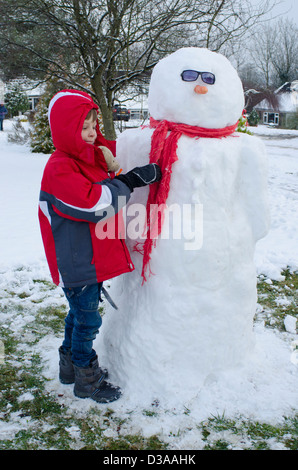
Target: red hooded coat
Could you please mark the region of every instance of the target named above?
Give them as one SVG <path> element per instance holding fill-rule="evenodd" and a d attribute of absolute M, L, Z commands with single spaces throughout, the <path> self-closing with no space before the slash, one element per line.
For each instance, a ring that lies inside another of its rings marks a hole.
<path fill-rule="evenodd" d="M 97 128 L 97 136 L 94 146 L 82 140 L 81 133 L 84 121 L 89 111 L 98 108 L 88 94 L 75 90 L 63 90 L 53 97 L 49 106 L 49 120 L 54 145 L 56 149 L 47 162 L 41 184 L 39 207 L 39 220 L 46 256 L 54 283 L 63 287 L 73 287 L 101 282 L 134 269 L 124 238 L 123 222 L 120 210 L 130 197 L 130 189 L 121 181 L 114 178 L 114 174 L 109 174 L 103 154 L 97 146 L 107 146 L 115 156 L 116 142 L 106 140 Z"/>

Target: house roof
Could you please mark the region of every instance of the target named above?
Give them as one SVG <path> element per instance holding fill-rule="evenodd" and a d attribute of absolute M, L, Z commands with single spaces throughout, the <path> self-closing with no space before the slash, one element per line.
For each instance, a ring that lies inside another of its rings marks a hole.
<path fill-rule="evenodd" d="M 293 113 L 298 112 L 298 80 L 294 80 L 296 81 L 286 83 L 274 92 L 276 93 L 278 100 L 278 105 L 277 109 L 274 109 L 267 99 L 265 99 L 256 105 L 255 108 L 261 110 L 259 109 L 266 110 L 276 112 L 276 111 L 286 113 Z"/>

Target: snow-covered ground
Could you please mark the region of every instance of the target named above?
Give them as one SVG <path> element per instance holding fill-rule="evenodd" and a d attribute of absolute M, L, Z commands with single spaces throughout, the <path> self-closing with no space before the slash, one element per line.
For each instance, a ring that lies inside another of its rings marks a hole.
<path fill-rule="evenodd" d="M 164 437 L 180 432 L 176 442 L 177 448 L 200 449 L 200 438 L 196 431 L 196 423 L 211 415 L 240 416 L 274 422 L 298 409 L 298 360 L 294 350 L 297 345 L 297 335 L 291 326 L 291 332 L 281 333 L 267 329 L 259 322 L 255 327 L 256 347 L 249 364 L 237 370 L 224 371 L 211 378 L 193 402 L 188 404 L 188 413 L 183 408 L 157 414 L 156 419 L 135 411 L 128 398 L 123 397 L 111 406 L 119 415 L 130 417 L 127 433 L 142 432 L 144 436 L 158 434 Z M 4 132 L 0 132 L 0 189 L 1 193 L 0 202 L 1 229 L 0 234 L 0 294 L 18 279 L 23 281 L 22 291 L 30 290 L 30 296 L 38 295 L 39 283 L 32 284 L 32 278 L 50 280 L 39 230 L 37 209 L 40 181 L 48 156 L 31 153 L 29 147 L 8 143 L 7 134 L 12 128 L 12 121 L 4 120 Z M 282 270 L 288 267 L 295 272 L 298 268 L 298 131 L 286 131 L 260 126 L 251 130 L 265 140 L 269 158 L 269 188 L 271 212 L 271 229 L 268 235 L 258 243 L 255 258 L 258 273 L 270 279 L 280 280 Z M 58 360 L 57 351 L 61 339 L 54 336 L 43 338 L 37 346 L 45 361 L 45 374 L 49 378 L 48 387 L 51 392 L 62 396 L 67 406 L 80 412 L 95 406 L 93 400 L 81 400 L 73 397 L 72 388 L 60 384 L 57 377 Z M 51 291 L 47 302 L 63 302 L 59 288 Z M 20 325 L 15 314 L 14 329 L 21 328 L 24 317 L 20 318 Z M 5 317 L 0 310 L 0 322 L 5 322 Z M 33 317 L 26 320 L 32 321 Z"/>
<path fill-rule="evenodd" d="M 253 134 L 262 136 L 266 145 L 269 158 L 269 191 L 271 207 L 271 228 L 267 237 L 260 241 L 257 246 L 256 255 L 256 265 L 259 273 L 265 274 L 272 279 L 279 280 L 281 270 L 288 266 L 297 271 L 298 263 L 298 209 L 297 205 L 298 197 L 298 131 L 285 130 L 268 128 L 267 126 L 260 126 L 257 128 L 252 128 Z"/>

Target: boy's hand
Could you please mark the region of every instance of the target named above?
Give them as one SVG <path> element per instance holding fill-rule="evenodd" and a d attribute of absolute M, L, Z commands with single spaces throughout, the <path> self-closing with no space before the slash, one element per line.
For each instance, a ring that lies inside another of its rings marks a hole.
<path fill-rule="evenodd" d="M 124 182 L 133 192 L 134 188 L 141 187 L 151 184 L 160 180 L 162 176 L 160 168 L 157 164 L 149 164 L 142 167 L 137 167 L 127 173 L 115 177 Z"/>

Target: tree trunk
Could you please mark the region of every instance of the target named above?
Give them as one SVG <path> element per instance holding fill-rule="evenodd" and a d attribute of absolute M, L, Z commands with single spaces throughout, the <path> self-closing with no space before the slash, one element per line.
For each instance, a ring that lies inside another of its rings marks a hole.
<path fill-rule="evenodd" d="M 99 103 L 99 105 L 102 116 L 103 121 L 105 138 L 108 140 L 116 140 L 116 135 L 114 123 L 113 118 L 113 113 L 111 108 L 106 105 L 106 103 L 102 104 Z"/>
<path fill-rule="evenodd" d="M 91 81 L 92 88 L 96 96 L 96 100 L 99 106 L 103 121 L 105 138 L 109 140 L 116 140 L 116 135 L 115 128 L 113 120 L 112 103 L 112 95 L 109 93 L 107 93 L 103 86 L 102 81 L 100 76 L 95 76 Z"/>

